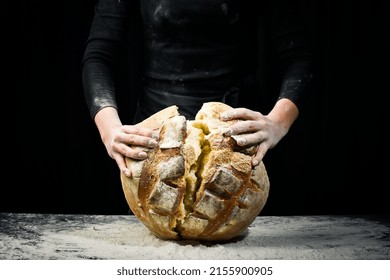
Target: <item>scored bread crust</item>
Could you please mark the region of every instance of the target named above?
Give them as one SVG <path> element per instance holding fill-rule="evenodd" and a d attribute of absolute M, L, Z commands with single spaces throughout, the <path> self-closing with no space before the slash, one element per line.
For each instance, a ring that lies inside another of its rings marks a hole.
<path fill-rule="evenodd" d="M 259 214 L 267 201 L 270 185 L 268 176 L 263 162 L 253 168 L 251 164 L 251 158 L 257 147 L 242 148 L 238 146 L 233 137 L 223 136 L 223 131 L 235 121 L 222 121 L 219 117 L 221 113 L 231 109 L 228 105 L 218 102 L 205 102 L 193 120 L 187 120 L 179 114 L 177 105 L 171 106 L 155 114 L 139 124 L 153 129 L 159 129 L 159 146 L 153 149 L 134 147 L 145 150 L 149 157 L 143 161 L 126 158 L 126 163 L 132 174 L 130 178 L 121 174 L 121 181 L 126 200 L 135 216 L 155 235 L 163 239 L 188 239 L 214 241 L 229 240 L 243 233 Z"/>

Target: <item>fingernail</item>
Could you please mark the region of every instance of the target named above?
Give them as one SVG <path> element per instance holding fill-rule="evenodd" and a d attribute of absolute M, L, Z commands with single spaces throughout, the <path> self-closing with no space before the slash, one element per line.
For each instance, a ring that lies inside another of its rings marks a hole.
<path fill-rule="evenodd" d="M 233 132 L 231 128 L 227 128 L 229 129 L 226 129 L 223 133 L 224 136 L 231 136 Z"/>
<path fill-rule="evenodd" d="M 255 159 L 252 161 L 252 164 L 253 166 L 257 166 L 259 163 L 259 161 Z"/>
<path fill-rule="evenodd" d="M 241 145 L 245 145 L 247 144 L 247 140 L 244 136 L 240 135 L 233 135 L 232 137 L 236 142 L 237 144 L 241 146 Z"/>
<path fill-rule="evenodd" d="M 127 171 L 124 171 L 125 176 L 130 177 L 130 171 L 126 170 Z"/>
<path fill-rule="evenodd" d="M 153 137 L 156 141 L 157 140 L 159 139 L 159 132 L 158 131 L 154 131 L 152 134 L 152 139 Z"/>
<path fill-rule="evenodd" d="M 140 152 L 139 154 L 138 152 L 138 157 L 141 158 L 146 158 L 147 156 L 146 152 Z"/>
<path fill-rule="evenodd" d="M 222 120 L 226 120 L 228 117 L 226 113 L 222 113 L 220 116 Z"/>
<path fill-rule="evenodd" d="M 150 147 L 155 147 L 159 144 L 158 143 L 155 139 L 153 139 L 149 140 L 149 144 L 148 142 L 149 146 Z"/>

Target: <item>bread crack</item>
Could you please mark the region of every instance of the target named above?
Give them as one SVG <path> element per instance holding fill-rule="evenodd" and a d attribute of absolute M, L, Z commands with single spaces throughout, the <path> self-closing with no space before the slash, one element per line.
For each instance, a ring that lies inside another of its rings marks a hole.
<path fill-rule="evenodd" d="M 187 158 L 189 161 L 187 165 L 188 169 L 185 173 L 185 180 L 186 184 L 185 189 L 185 193 L 183 201 L 185 212 L 183 218 L 177 219 L 175 230 L 180 235 L 184 229 L 182 225 L 183 221 L 194 211 L 195 204 L 198 194 L 203 179 L 202 175 L 204 168 L 204 166 L 210 152 L 210 145 L 205 136 L 209 133 L 208 126 L 197 122 L 188 121 L 189 124 L 187 125 L 188 133 L 186 140 L 184 142 L 182 154 L 186 155 L 194 151 L 195 156 L 188 156 Z"/>

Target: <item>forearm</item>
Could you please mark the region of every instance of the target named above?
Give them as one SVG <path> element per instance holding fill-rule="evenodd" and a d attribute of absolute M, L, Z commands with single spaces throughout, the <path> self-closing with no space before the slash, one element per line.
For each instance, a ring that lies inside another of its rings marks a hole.
<path fill-rule="evenodd" d="M 127 32 L 128 20 L 128 9 L 136 11 L 136 7 L 133 7 L 137 1 L 118 1 L 116 4 L 109 0 L 102 0 L 96 3 L 96 8 L 89 35 L 86 44 L 81 66 L 82 68 L 82 80 L 85 99 L 92 119 L 103 108 L 108 107 L 112 107 L 116 108 L 116 74 L 121 69 L 120 67 L 123 60 L 122 56 Z"/>
<path fill-rule="evenodd" d="M 279 99 L 286 98 L 290 100 L 299 108 L 306 98 L 306 95 L 310 92 L 310 88 L 313 78 L 313 68 L 314 54 L 311 39 L 311 35 L 302 15 L 300 5 L 295 1 L 281 0 L 268 1 L 270 12 L 267 18 L 270 28 L 270 32 L 280 70 L 280 76 L 282 80 L 279 97 Z"/>
<path fill-rule="evenodd" d="M 276 123 L 278 123 L 283 130 L 283 135 L 287 134 L 290 128 L 298 117 L 299 113 L 299 109 L 298 109 L 297 105 L 290 100 L 286 98 L 282 98 L 277 101 L 275 105 L 271 111 L 267 116 L 268 118 L 272 120 Z"/>
<path fill-rule="evenodd" d="M 285 98 L 291 101 L 299 108 L 306 98 L 306 96 L 310 91 L 313 79 L 312 61 L 308 59 L 301 59 L 303 60 L 293 62 L 288 65 L 283 73 L 283 77 L 279 96 L 279 100 Z"/>
<path fill-rule="evenodd" d="M 95 118 L 95 115 L 102 109 L 106 107 L 117 107 L 116 103 L 115 88 L 113 73 L 113 70 L 109 66 L 102 62 L 96 61 L 91 59 L 87 61 L 83 64 L 82 73 L 82 77 L 84 97 L 90 114 L 91 118 Z"/>
<path fill-rule="evenodd" d="M 96 113 L 94 120 L 100 134 L 103 143 L 106 143 L 107 139 L 108 136 L 109 138 L 109 132 L 113 129 L 122 125 L 122 124 L 117 111 L 114 107 L 105 107 Z"/>

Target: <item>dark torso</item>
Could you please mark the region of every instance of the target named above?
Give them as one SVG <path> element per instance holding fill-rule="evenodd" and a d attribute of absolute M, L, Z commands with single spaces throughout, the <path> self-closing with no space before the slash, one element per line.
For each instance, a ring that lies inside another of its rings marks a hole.
<path fill-rule="evenodd" d="M 144 0 L 137 1 L 128 0 L 99 0 L 83 59 L 83 77 L 84 95 L 92 117 L 101 109 L 108 106 L 117 107 L 116 99 L 115 68 L 118 61 L 123 59 L 119 50 L 128 43 L 133 44 L 137 41 L 131 31 L 135 29 L 141 33 L 140 49 L 141 53 L 142 92 L 138 96 L 138 109 L 136 122 L 169 105 L 176 104 L 188 111 L 188 116 L 193 116 L 203 102 L 211 100 L 225 102 L 232 106 L 236 106 L 236 97 L 238 93 L 259 94 L 253 85 L 257 82 L 250 77 L 255 76 L 258 64 L 258 42 L 263 39 L 258 36 L 259 16 L 264 15 L 274 49 L 280 65 L 283 81 L 280 96 L 288 98 L 297 104 L 307 90 L 307 84 L 311 81 L 310 63 L 311 55 L 305 30 L 299 22 L 301 18 L 294 7 L 296 2 L 292 0 L 265 0 L 251 1 L 225 0 Z M 134 62 L 134 55 L 129 62 Z"/>
<path fill-rule="evenodd" d="M 150 0 L 148 1 L 140 1 L 140 7 L 143 27 L 144 49 L 144 70 L 147 77 L 164 80 L 190 81 L 194 80 L 220 78 L 235 75 L 241 75 L 243 71 L 251 71 L 256 65 L 256 44 L 257 36 L 256 29 L 257 25 L 253 6 L 249 9 L 244 10 L 239 0 L 192 0 L 188 1 L 176 0 Z"/>

